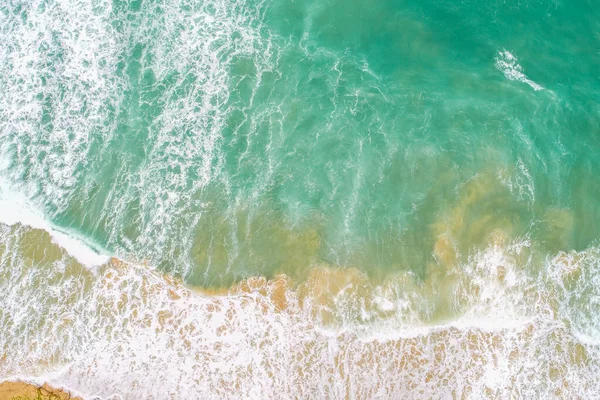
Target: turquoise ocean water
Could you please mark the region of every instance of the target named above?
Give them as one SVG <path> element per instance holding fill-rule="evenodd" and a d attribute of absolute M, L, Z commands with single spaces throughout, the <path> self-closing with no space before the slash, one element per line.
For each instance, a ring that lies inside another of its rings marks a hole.
<path fill-rule="evenodd" d="M 592 1 L 361 1 L 357 0 L 3 1 L 0 11 L 0 378 L 47 380 L 86 396 L 137 398 L 461 398 L 592 398 L 600 394 L 600 5 Z"/>

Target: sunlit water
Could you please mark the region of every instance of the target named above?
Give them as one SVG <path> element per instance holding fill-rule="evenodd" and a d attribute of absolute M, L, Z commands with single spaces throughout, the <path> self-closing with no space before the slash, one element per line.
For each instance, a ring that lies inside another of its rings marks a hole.
<path fill-rule="evenodd" d="M 101 1 L 48 1 L 0 2 L 0 379 L 44 380 L 89 398 L 157 399 L 318 398 L 356 399 L 389 398 L 600 398 L 600 62 L 600 7 L 592 2 L 435 1 L 409 2 L 387 1 Z"/>

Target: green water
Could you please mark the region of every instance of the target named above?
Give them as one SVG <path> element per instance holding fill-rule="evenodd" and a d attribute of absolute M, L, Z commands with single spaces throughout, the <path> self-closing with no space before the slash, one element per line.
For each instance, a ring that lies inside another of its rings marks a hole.
<path fill-rule="evenodd" d="M 318 399 L 427 398 L 599 398 L 600 389 L 600 38 L 600 6 L 593 1 L 532 1 L 184 0 L 175 1 L 37 0 L 0 0 L 0 380 L 19 379 L 68 387 L 86 398 Z"/>
<path fill-rule="evenodd" d="M 450 239 L 460 260 L 484 244 L 493 229 L 501 229 L 514 238 L 530 237 L 542 253 L 584 249 L 598 239 L 600 186 L 597 176 L 600 123 L 600 22 L 594 2 L 467 2 L 329 1 L 204 2 L 163 3 L 155 1 L 96 3 L 81 8 L 89 22 L 83 22 L 52 1 L 2 5 L 3 35 L 0 96 L 4 103 L 0 128 L 5 177 L 39 204 L 55 225 L 69 230 L 126 260 L 144 261 L 185 277 L 192 284 L 222 286 L 247 276 L 282 272 L 295 277 L 319 262 L 356 267 L 373 274 L 410 269 L 423 278 L 436 258 L 432 248 L 441 235 Z"/>

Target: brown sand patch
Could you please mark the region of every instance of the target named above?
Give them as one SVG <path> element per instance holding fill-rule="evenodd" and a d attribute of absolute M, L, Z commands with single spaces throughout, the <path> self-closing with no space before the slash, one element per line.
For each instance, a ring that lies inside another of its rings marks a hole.
<path fill-rule="evenodd" d="M 232 287 L 229 291 L 230 294 L 245 294 L 255 292 L 261 293 L 263 299 L 268 299 L 274 306 L 276 311 L 281 311 L 287 308 L 287 299 L 286 292 L 290 282 L 288 278 L 284 275 L 279 275 L 270 280 L 260 277 L 250 278 L 240 282 Z"/>
<path fill-rule="evenodd" d="M 0 400 L 81 400 L 81 398 L 73 395 L 61 389 L 54 388 L 47 384 L 40 386 L 24 382 L 15 382 L 7 381 L 0 383 Z"/>

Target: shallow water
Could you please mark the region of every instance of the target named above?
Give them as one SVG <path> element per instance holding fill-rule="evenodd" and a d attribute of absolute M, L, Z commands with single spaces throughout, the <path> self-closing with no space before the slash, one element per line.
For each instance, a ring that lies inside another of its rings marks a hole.
<path fill-rule="evenodd" d="M 600 20 L 593 2 L 449 2 L 221 0 L 197 1 L 41 1 L 0 3 L 0 378 L 44 379 L 86 396 L 137 398 L 268 398 L 589 398 L 599 395 L 600 359 L 600 185 L 597 178 L 600 119 Z"/>

